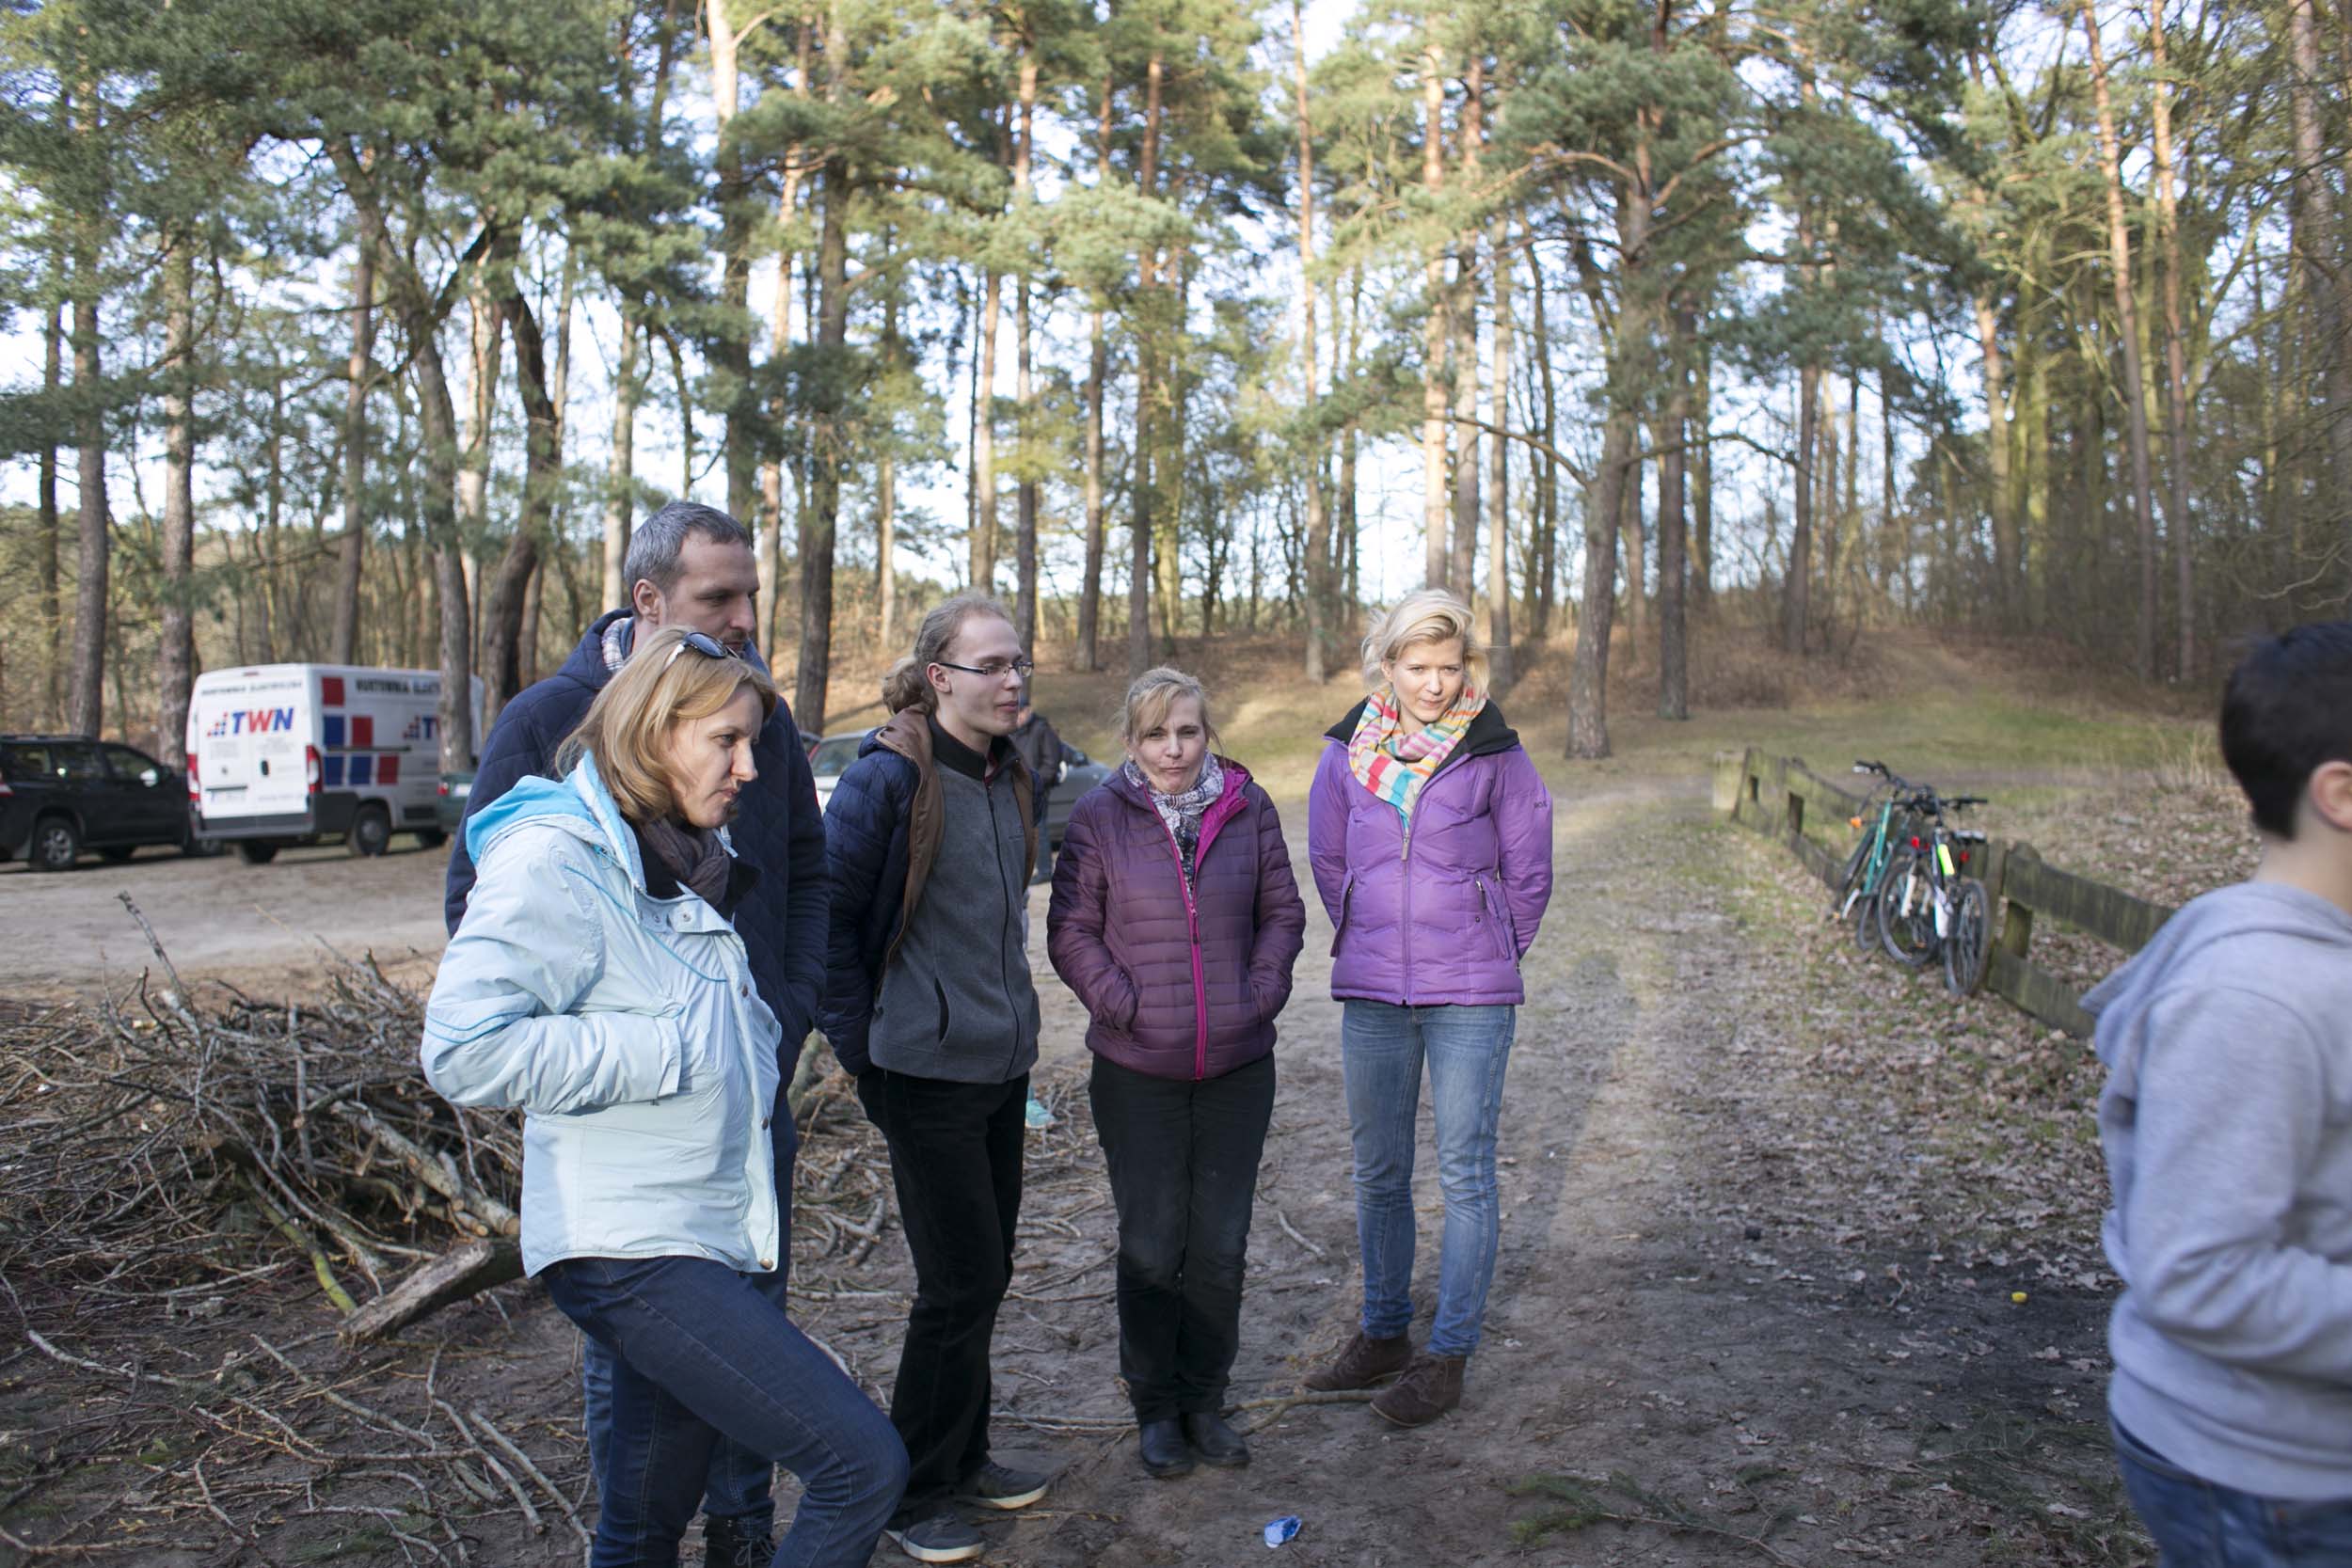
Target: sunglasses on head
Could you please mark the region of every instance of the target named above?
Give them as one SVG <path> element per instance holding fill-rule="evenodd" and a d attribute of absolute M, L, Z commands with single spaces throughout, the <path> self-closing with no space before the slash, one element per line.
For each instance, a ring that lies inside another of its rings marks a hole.
<path fill-rule="evenodd" d="M 677 644 L 673 647 L 664 663 L 665 670 L 684 652 L 690 649 L 705 657 L 716 659 L 735 658 L 739 657 L 713 637 L 699 631 L 687 631 Z"/>

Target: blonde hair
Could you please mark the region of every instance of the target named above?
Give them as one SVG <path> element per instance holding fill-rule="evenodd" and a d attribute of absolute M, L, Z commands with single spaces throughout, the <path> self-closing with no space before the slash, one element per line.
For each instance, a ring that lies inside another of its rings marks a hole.
<path fill-rule="evenodd" d="M 882 677 L 882 693 L 884 705 L 894 714 L 914 706 L 929 714 L 936 710 L 936 694 L 928 678 L 929 665 L 942 660 L 953 645 L 967 620 L 989 615 L 1014 626 L 1013 616 L 999 600 L 981 593 L 968 592 L 955 594 L 932 609 L 920 623 L 911 656 L 897 660 Z"/>
<path fill-rule="evenodd" d="M 1136 677 L 1126 692 L 1121 733 L 1122 742 L 1131 752 L 1140 736 L 1164 723 L 1175 701 L 1188 697 L 1198 703 L 1203 728 L 1212 746 L 1221 743 L 1212 718 L 1209 699 L 1199 678 L 1170 667 L 1155 667 Z"/>
<path fill-rule="evenodd" d="M 762 725 L 777 707 L 778 692 L 770 675 L 743 657 L 713 658 L 695 650 L 679 651 L 688 634 L 684 628 L 669 627 L 639 639 L 630 657 L 597 694 L 584 718 L 557 751 L 558 769 L 568 772 L 583 755 L 593 756 L 604 784 L 628 819 L 643 823 L 668 817 L 676 808 L 666 768 L 672 732 L 676 725 L 706 718 L 724 707 L 746 686 L 758 694 Z"/>
<path fill-rule="evenodd" d="M 1361 672 L 1367 687 L 1376 689 L 1387 682 L 1384 667 L 1397 659 L 1408 648 L 1418 644 L 1460 640 L 1469 689 L 1485 691 L 1489 676 L 1488 658 L 1479 640 L 1472 610 L 1458 595 L 1442 589 L 1429 588 L 1411 593 L 1387 611 L 1375 616 L 1361 646 Z"/>

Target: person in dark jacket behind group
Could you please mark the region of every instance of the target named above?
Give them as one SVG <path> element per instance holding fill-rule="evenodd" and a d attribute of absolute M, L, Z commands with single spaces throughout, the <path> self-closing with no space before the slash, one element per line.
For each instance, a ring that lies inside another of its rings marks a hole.
<path fill-rule="evenodd" d="M 520 692 L 501 709 L 486 741 L 468 804 L 469 825 L 528 776 L 555 776 L 557 752 L 639 642 L 670 626 L 701 632 L 752 659 L 758 581 L 751 535 L 726 513 L 679 500 L 663 506 L 634 531 L 624 566 L 632 602 L 596 620 L 559 672 Z M 732 831 L 736 850 L 759 874 L 733 918 L 745 942 L 755 988 L 781 1025 L 782 1050 L 796 1053 L 813 1024 L 822 984 L 828 887 L 825 832 L 804 749 L 787 705 L 778 699 L 752 748 L 757 776 L 743 788 L 743 809 Z M 768 1564 L 772 1551 L 771 1467 L 764 1458 L 724 1439 L 712 1449 L 705 1511 L 706 1560 L 717 1565 Z M 592 1337 L 582 1342 L 585 1422 L 593 1473 L 603 1482 L 612 1421 L 612 1354 Z M 462 831 L 445 877 L 445 917 L 453 936 L 460 928 L 475 881 L 475 866 Z M 785 1117 L 775 1138 L 782 1191 L 789 1193 L 797 1136 Z"/>
<path fill-rule="evenodd" d="M 1402 1426 L 1427 1423 L 1459 1403 L 1466 1362 L 1478 1342 L 1500 1241 L 1496 1143 L 1504 1075 L 1524 990 L 1519 962 L 1535 938 L 1552 886 L 1552 802 L 1536 769 L 1486 690 L 1486 666 L 1468 605 L 1441 589 L 1412 594 L 1375 622 L 1364 642 L 1364 674 L 1373 693 L 1331 729 L 1309 795 L 1310 857 L 1318 891 L 1334 927 L 1332 994 L 1343 1003 L 1342 1056 L 1350 1117 L 1364 1288 L 1360 1327 L 1340 1354 L 1306 1380 L 1314 1390 L 1363 1387 L 1404 1372 L 1371 1402 L 1375 1413 Z M 1407 1333 L 1416 1225 L 1410 1187 L 1423 1064 L 1427 1065 L 1445 1214 L 1436 1313 L 1425 1353 L 1415 1357 Z"/>
<path fill-rule="evenodd" d="M 1274 1020 L 1286 1003 L 1303 938 L 1304 911 L 1274 804 L 1238 763 L 1215 755 L 1206 694 L 1196 678 L 1164 667 L 1147 672 L 1129 687 L 1122 735 L 1130 760 L 1072 811 L 1054 883 L 1046 940 L 1053 965 L 1090 1014 L 1087 1043 L 1094 1055 L 1089 1095 L 1118 1210 L 1120 1367 L 1136 1415 L 1142 1465 L 1155 1477 L 1183 1475 L 1199 1460 L 1226 1467 L 1248 1464 L 1248 1448 L 1220 1415 L 1237 1344 L 1248 1234 L 1276 1085 Z"/>
<path fill-rule="evenodd" d="M 1036 881 L 1045 881 L 1051 875 L 1052 847 L 1043 830 L 1053 791 L 1063 779 L 1069 751 L 1050 721 L 1035 708 L 1030 695 L 1025 692 L 1009 741 L 1032 773 L 1035 797 L 1033 813 L 1040 826 Z"/>
<path fill-rule="evenodd" d="M 969 593 L 945 601 L 923 620 L 913 654 L 884 676 L 884 700 L 893 716 L 869 737 L 834 789 L 826 813 L 833 891 L 822 1027 L 885 1144 L 917 1281 L 890 1410 L 912 1460 L 911 1482 L 888 1534 L 917 1561 L 954 1562 L 981 1555 L 985 1541 L 952 1505 L 1017 1510 L 1044 1496 L 1049 1478 L 992 1460 L 989 1436 L 992 1332 L 1009 1280 L 1021 1195 L 1024 1116 L 1041 1022 L 1022 927 L 1037 830 L 1031 775 L 1008 741 L 1031 668 L 1006 610 L 993 600 Z"/>

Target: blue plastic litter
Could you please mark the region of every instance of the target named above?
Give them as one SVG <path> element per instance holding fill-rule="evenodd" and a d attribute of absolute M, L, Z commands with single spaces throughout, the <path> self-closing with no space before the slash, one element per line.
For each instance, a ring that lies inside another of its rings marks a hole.
<path fill-rule="evenodd" d="M 1025 1117 L 1027 1127 L 1033 1130 L 1044 1130 L 1057 1126 L 1057 1120 L 1043 1103 L 1032 1096 L 1027 1100 L 1025 1110 Z"/>
<path fill-rule="evenodd" d="M 1303 1521 L 1297 1515 L 1285 1515 L 1268 1522 L 1263 1528 L 1263 1539 L 1267 1547 L 1276 1548 L 1294 1538 L 1300 1530 Z"/>

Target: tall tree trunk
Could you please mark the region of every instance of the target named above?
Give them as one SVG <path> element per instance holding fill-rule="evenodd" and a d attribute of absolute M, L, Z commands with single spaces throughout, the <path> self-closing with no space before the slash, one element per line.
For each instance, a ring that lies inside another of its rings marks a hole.
<path fill-rule="evenodd" d="M 1324 487 L 1324 439 L 1317 423 L 1317 296 L 1314 282 L 1314 147 L 1303 25 L 1303 0 L 1292 0 L 1293 28 L 1292 75 L 1297 125 L 1299 284 L 1302 403 L 1300 426 L 1305 436 L 1304 505 L 1305 509 L 1304 551 L 1306 644 L 1303 673 L 1307 680 L 1320 687 L 1327 678 L 1329 621 L 1331 616 L 1329 529 Z"/>
<path fill-rule="evenodd" d="M 1035 652 L 1038 634 L 1038 538 L 1040 485 L 1035 467 L 1035 410 L 1032 372 L 1031 273 L 1026 259 L 1016 283 L 1016 451 L 1020 476 L 1016 487 L 1016 625 L 1024 647 Z M 1034 115 L 1038 86 L 1038 63 L 1035 40 L 1024 37 L 1018 74 L 1018 122 L 1015 145 L 1014 200 L 1025 231 L 1033 198 L 1031 179 Z"/>
<path fill-rule="evenodd" d="M 1973 299 L 1987 405 L 1987 451 L 1992 495 L 1992 524 L 1995 578 L 2003 620 L 2012 625 L 2017 620 L 2021 555 L 2010 459 L 2012 436 L 1997 311 L 1992 293 L 1979 290 Z"/>
<path fill-rule="evenodd" d="M 760 465 L 761 518 L 756 555 L 762 593 L 758 643 L 765 656 L 781 647 L 784 613 L 784 483 L 782 456 L 771 452 Z M 776 366 L 788 355 L 792 339 L 793 247 L 788 238 L 778 247 L 776 290 L 771 322 L 770 363 Z M 788 235 L 797 214 L 806 173 L 807 150 L 796 140 L 785 149 L 778 210 L 779 228 Z M 797 60 L 792 95 L 804 103 L 813 95 L 815 17 L 803 12 L 796 27 Z M 784 429 L 792 417 L 787 396 L 780 383 L 769 404 L 768 416 L 776 431 Z"/>
<path fill-rule="evenodd" d="M 1687 306 L 1674 313 L 1674 341 L 1669 357 L 1669 388 L 1662 419 L 1655 428 L 1655 438 L 1661 451 L 1657 522 L 1660 663 L 1659 717 L 1675 721 L 1689 718 L 1685 604 L 1686 555 L 1685 482 L 1690 421 L 1690 372 L 1696 331 L 1694 314 Z"/>
<path fill-rule="evenodd" d="M 626 305 L 621 312 L 621 327 L 613 387 L 613 409 L 611 437 L 612 455 L 603 516 L 600 607 L 607 610 L 628 606 L 632 585 L 624 580 L 625 562 L 630 536 L 633 498 L 633 440 L 635 420 L 643 382 L 637 367 L 644 328 Z"/>
<path fill-rule="evenodd" d="M 974 522 L 969 542 L 970 571 L 973 589 L 985 594 L 994 594 L 999 524 L 994 453 L 994 389 L 996 343 L 1001 308 L 1001 276 L 993 270 L 985 273 L 979 337 L 979 353 L 975 388 L 975 438 L 973 493 Z"/>
<path fill-rule="evenodd" d="M 827 386 L 811 424 L 816 462 L 809 515 L 800 542 L 801 631 L 794 710 L 808 734 L 823 734 L 828 703 L 836 527 L 848 434 L 841 412 L 840 364 L 846 350 L 849 306 L 849 166 L 838 151 L 825 166 L 818 262 L 819 315 L 816 339 L 821 375 Z M 825 48 L 832 71 L 828 95 L 837 105 L 846 100 L 849 42 L 842 0 L 833 0 Z"/>
<path fill-rule="evenodd" d="M 896 433 L 884 430 L 877 477 L 876 578 L 878 611 L 878 640 L 881 646 L 889 649 L 896 641 L 895 547 L 896 544 Z M 885 299 L 882 344 L 886 368 L 894 376 L 902 367 L 899 330 L 899 298 L 894 288 Z"/>
<path fill-rule="evenodd" d="M 1104 311 L 1098 307 L 1089 311 L 1089 372 L 1084 389 L 1085 415 L 1084 448 L 1085 563 L 1078 608 L 1078 626 L 1073 667 L 1085 673 L 1100 669 L 1100 619 L 1105 541 L 1103 469 L 1104 451 L 1103 405 L 1107 367 L 1107 349 L 1104 336 Z"/>
<path fill-rule="evenodd" d="M 367 402 L 373 378 L 373 304 L 375 260 L 373 247 L 363 242 L 357 245 L 352 288 L 352 346 L 348 361 L 343 429 L 343 536 L 341 542 L 330 658 L 342 665 L 357 662 L 358 628 L 366 542 L 369 527 L 366 500 L 367 453 Z"/>
<path fill-rule="evenodd" d="M 523 689 L 522 636 L 528 590 L 539 564 L 548 514 L 562 481 L 557 408 L 549 390 L 546 347 L 540 325 L 521 285 L 518 259 L 511 258 L 501 270 L 501 312 L 515 339 L 516 376 L 526 418 L 526 472 L 520 512 L 487 591 L 485 616 L 485 720 L 490 721 Z"/>
<path fill-rule="evenodd" d="M 1712 497 L 1711 394 L 1711 348 L 1703 341 L 1695 345 L 1695 360 L 1692 375 L 1692 406 L 1689 430 L 1692 444 L 1689 467 L 1692 515 L 1691 549 L 1688 594 L 1692 608 L 1704 617 L 1712 604 L 1712 573 L 1715 556 Z"/>
<path fill-rule="evenodd" d="M 43 662 L 41 721 L 46 726 L 60 722 L 66 660 L 60 594 L 60 514 L 57 490 L 57 447 L 53 423 L 63 386 L 64 313 L 62 305 L 53 302 L 47 309 L 44 321 L 43 404 L 51 413 L 45 421 L 38 461 L 37 492 L 37 575 Z"/>
<path fill-rule="evenodd" d="M 1346 615 L 1352 619 L 1361 607 L 1359 566 L 1359 518 L 1358 478 L 1360 417 L 1352 411 L 1342 432 L 1338 489 L 1340 500 L 1339 538 L 1344 560 L 1340 587 Z M 1344 364 L 1347 376 L 1353 380 L 1359 364 L 1362 270 L 1359 264 L 1351 274 L 1348 320 L 1344 348 Z"/>
<path fill-rule="evenodd" d="M 1559 518 L 1559 493 L 1557 467 L 1548 456 L 1538 475 L 1537 499 L 1540 512 L 1534 574 L 1537 581 L 1532 636 L 1540 642 L 1550 635 L 1556 591 Z M 1533 230 L 1529 225 L 1530 270 L 1534 343 L 1534 356 L 1540 375 L 1542 432 L 1545 444 L 1557 451 L 1556 391 L 1547 311 L 1544 269 L 1533 247 Z"/>
<path fill-rule="evenodd" d="M 715 198 L 721 223 L 721 312 L 705 351 L 726 399 L 723 445 L 728 514 L 739 520 L 755 517 L 757 423 L 763 417 L 750 399 L 752 322 L 748 298 L 752 246 L 751 193 L 740 150 L 728 131 L 740 107 L 739 48 L 751 28 L 763 24 L 765 16 L 738 20 L 751 7 L 740 0 L 704 0 L 708 24 L 712 97 L 717 134 Z"/>
<path fill-rule="evenodd" d="M 1432 243 L 1424 264 L 1425 298 L 1423 305 L 1423 420 L 1422 439 L 1425 583 L 1433 587 L 1446 586 L 1448 570 L 1446 478 L 1449 393 L 1444 374 L 1448 336 L 1448 291 L 1443 247 Z M 1423 117 L 1422 183 L 1433 208 L 1443 188 L 1443 60 L 1434 40 L 1424 47 L 1422 65 L 1422 87 Z"/>
<path fill-rule="evenodd" d="M 1633 465 L 1636 430 L 1631 410 L 1621 405 L 1607 415 L 1600 463 L 1594 484 L 1584 496 L 1584 577 L 1570 679 L 1567 755 L 1572 758 L 1596 759 L 1610 756 L 1606 705 L 1608 649 L 1613 625 L 1619 516 Z"/>
<path fill-rule="evenodd" d="M 79 500 L 76 598 L 68 726 L 72 733 L 96 737 L 103 724 L 104 660 L 107 640 L 109 550 L 105 425 L 99 306 L 103 285 L 95 239 L 87 243 L 78 259 L 73 294 L 73 389 L 79 405 L 77 433 Z"/>
<path fill-rule="evenodd" d="M 1100 626 L 1103 571 L 1105 552 L 1105 526 L 1103 481 L 1104 451 L 1103 414 L 1108 366 L 1102 300 L 1091 298 L 1089 312 L 1089 375 L 1084 389 L 1084 454 L 1085 563 L 1077 616 L 1077 633 L 1073 667 L 1083 673 L 1097 671 L 1101 666 Z M 1113 131 L 1113 80 L 1105 75 L 1099 91 L 1096 139 L 1096 182 L 1103 187 L 1111 174 L 1110 152 Z"/>
<path fill-rule="evenodd" d="M 2143 682 L 2155 678 L 2155 641 L 2158 615 L 2158 550 L 2153 505 L 2153 488 L 2146 413 L 2146 381 L 2140 354 L 2137 305 L 2132 284 L 2128 228 L 2123 200 L 2118 139 L 2108 94 L 2107 74 L 2095 12 L 2086 0 L 2081 11 L 2090 52 L 2098 149 L 2106 190 L 2110 265 L 2125 384 L 2122 391 L 2139 551 L 2139 603 L 2135 649 L 2136 666 Z M 2294 0 L 2306 8 L 2310 0 Z"/>
<path fill-rule="evenodd" d="M 1499 694 L 1509 691 L 1515 677 L 1508 550 L 1509 539 L 1508 441 L 1502 433 L 1508 424 L 1511 367 L 1514 341 L 1512 264 L 1506 227 L 1498 220 L 1490 244 L 1494 321 L 1490 384 L 1495 430 L 1487 441 L 1491 471 L 1487 593 L 1490 624 L 1488 637 L 1492 689 Z"/>
<path fill-rule="evenodd" d="M 2168 448 L 2166 517 L 2174 563 L 2177 633 L 2175 654 L 2177 676 L 2185 682 L 2194 679 L 2198 670 L 2195 581 L 2195 525 L 2187 503 L 2190 458 L 2187 430 L 2188 388 L 2181 294 L 2182 259 L 2172 138 L 2172 87 L 2169 80 L 2162 0 L 2153 0 L 2148 8 L 2148 33 L 2153 69 L 2151 106 L 2157 207 L 2157 243 L 2162 289 L 2162 316 L 2166 369 L 2164 380 Z M 2336 411 L 2340 421 L 2347 411 L 2340 406 Z"/>
<path fill-rule="evenodd" d="M 2321 417 L 2328 466 L 2328 483 L 2322 487 L 2332 520 L 2347 531 L 2340 545 L 2352 559 L 2352 343 L 2345 337 L 2352 325 L 2352 277 L 2344 271 L 2344 235 L 2338 226 L 2333 191 L 2328 182 L 2316 88 L 2323 80 L 2312 0 L 2289 0 L 2290 117 L 2295 153 L 2294 231 L 2301 278 L 2318 327 L 2317 337 L 2327 370 L 2328 406 Z M 2352 568 L 2350 560 L 2338 572 L 2339 582 Z"/>
<path fill-rule="evenodd" d="M 160 543 L 163 579 L 159 618 L 156 745 L 166 757 L 177 756 L 183 749 L 196 659 L 193 631 L 194 457 L 193 366 L 195 331 L 193 237 L 183 231 L 170 238 L 162 275 L 166 326 L 163 403 L 166 448 L 164 509 Z"/>
<path fill-rule="evenodd" d="M 1453 413 L 1465 422 L 1478 416 L 1478 310 L 1481 277 L 1479 232 L 1475 226 L 1464 226 L 1455 249 L 1455 277 L 1449 314 L 1454 372 Z M 1449 421 L 1453 446 L 1453 531 L 1448 562 L 1448 581 L 1466 601 L 1474 600 L 1476 554 L 1481 517 L 1480 496 L 1482 433 L 1472 423 Z M 1473 197 L 1481 175 L 1484 109 L 1484 57 L 1473 44 L 1458 133 L 1459 165 L 1464 191 Z M 1506 422 L 1502 416 L 1503 393 L 1499 388 L 1494 394 L 1497 425 Z"/>
<path fill-rule="evenodd" d="M 1152 666 L 1152 641 L 1150 623 L 1155 474 L 1153 441 L 1157 396 L 1155 301 L 1159 260 L 1156 245 L 1147 241 L 1139 260 L 1138 311 L 1142 329 L 1136 336 L 1137 388 L 1133 470 L 1128 604 L 1128 661 L 1131 677 Z M 1165 70 L 1165 51 L 1155 46 L 1147 63 L 1145 125 L 1138 169 L 1138 190 L 1146 202 L 1156 202 Z"/>
<path fill-rule="evenodd" d="M 1809 362 L 1799 369 L 1799 430 L 1793 477 L 1792 528 L 1784 585 L 1782 644 L 1787 653 L 1802 655 L 1806 649 L 1811 612 L 1810 596 L 1817 466 L 1820 370 Z"/>

